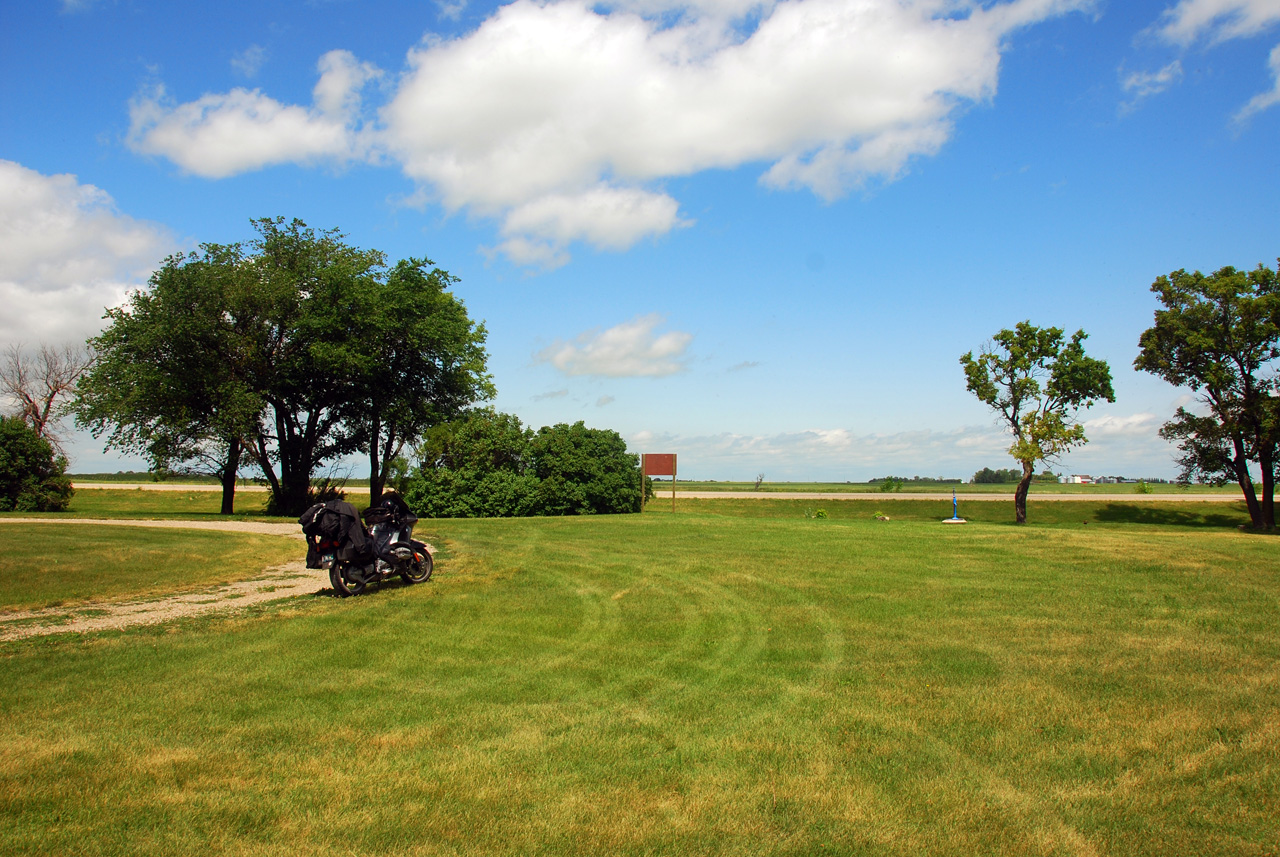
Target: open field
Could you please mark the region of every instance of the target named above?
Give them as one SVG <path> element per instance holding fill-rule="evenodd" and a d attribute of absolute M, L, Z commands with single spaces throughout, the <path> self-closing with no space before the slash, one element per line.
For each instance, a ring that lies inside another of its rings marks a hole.
<path fill-rule="evenodd" d="M 953 490 L 959 495 L 1014 495 L 1016 483 L 983 484 L 923 482 L 905 482 L 898 491 L 882 491 L 880 483 L 784 482 L 764 483 L 756 490 L 754 482 L 676 481 L 677 496 L 682 492 L 754 492 L 788 494 L 877 494 L 888 498 L 914 494 L 951 494 Z M 1036 482 L 1031 486 L 1030 495 L 1109 496 L 1117 495 L 1143 497 L 1138 485 L 1133 483 L 1092 485 Z M 1189 496 L 1240 495 L 1238 486 L 1182 485 L 1167 483 L 1150 483 L 1145 488 L 1154 494 Z M 655 481 L 655 492 L 669 496 L 671 489 L 670 480 Z"/>
<path fill-rule="evenodd" d="M 1046 504 L 1025 528 L 993 520 L 953 528 L 937 524 L 936 502 L 894 502 L 891 522 L 875 521 L 861 500 L 827 504 L 827 519 L 805 518 L 797 501 L 683 501 L 674 515 L 659 502 L 641 517 L 421 522 L 418 533 L 442 547 L 434 582 L 346 600 L 308 598 L 155 628 L 0 643 L 0 839 L 8 853 L 499 854 L 1275 854 L 1280 772 L 1280 540 L 1235 531 L 1241 512 L 1229 504 Z"/>

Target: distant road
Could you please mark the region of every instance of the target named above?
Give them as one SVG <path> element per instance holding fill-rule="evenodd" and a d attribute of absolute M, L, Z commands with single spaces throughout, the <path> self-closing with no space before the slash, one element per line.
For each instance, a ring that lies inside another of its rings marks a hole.
<path fill-rule="evenodd" d="M 195 484 L 164 482 L 142 483 L 90 482 L 73 482 L 73 487 L 77 490 L 114 489 L 121 490 L 185 491 L 196 492 L 222 492 L 222 486 L 213 484 Z M 269 490 L 267 486 L 257 485 L 237 485 L 236 492 L 265 492 Z"/>
<path fill-rule="evenodd" d="M 684 491 L 677 489 L 676 498 L 703 499 L 855 500 L 905 500 L 952 501 L 952 493 L 910 493 L 868 492 L 852 493 L 727 491 Z M 1230 502 L 1243 500 L 1241 495 L 1215 494 L 1066 494 L 1039 493 L 1032 490 L 1028 498 L 1036 502 L 1049 501 L 1182 502 Z M 1013 501 L 1013 494 L 981 493 L 960 493 L 956 495 L 960 502 L 987 501 Z M 670 496 L 670 492 L 657 487 L 654 494 L 654 502 Z"/>
<path fill-rule="evenodd" d="M 906 500 L 951 501 L 952 493 L 848 492 L 844 493 L 800 492 L 731 491 L 688 491 L 677 489 L 676 498 L 693 499 L 765 499 L 788 500 L 874 500 L 885 501 Z M 1064 494 L 1038 493 L 1033 490 L 1028 497 L 1036 502 L 1050 501 L 1141 502 L 1234 502 L 1243 500 L 1240 494 L 1118 494 Z M 132 483 L 86 482 L 73 484 L 77 490 L 105 489 L 204 492 L 221 492 L 221 486 L 208 484 L 188 484 L 164 482 L 148 483 Z M 1013 494 L 981 493 L 962 493 L 957 495 L 961 502 L 1013 501 Z M 267 492 L 269 487 L 258 485 L 237 485 L 236 492 Z M 670 491 L 659 487 L 655 492 L 654 502 L 670 497 Z"/>

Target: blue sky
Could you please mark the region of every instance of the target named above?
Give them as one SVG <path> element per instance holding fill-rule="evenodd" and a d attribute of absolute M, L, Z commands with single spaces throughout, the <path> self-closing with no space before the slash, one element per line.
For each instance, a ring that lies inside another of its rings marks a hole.
<path fill-rule="evenodd" d="M 1189 394 L 1131 370 L 1138 336 L 1153 320 L 1152 280 L 1173 270 L 1273 265 L 1280 252 L 1280 0 L 1184 0 L 1177 2 L 882 0 L 628 0 L 595 6 L 578 2 L 151 2 L 147 0 L 2 0 L 0 21 L 0 345 L 81 340 L 170 251 L 251 238 L 250 217 L 294 216 L 397 258 L 426 255 L 462 280 L 455 292 L 487 327 L 498 406 L 533 426 L 576 421 L 621 432 L 634 452 L 677 452 L 682 478 L 862 480 L 887 474 L 967 477 L 979 468 L 1012 466 L 994 417 L 965 390 L 958 357 L 1019 320 L 1089 332 L 1088 352 L 1111 363 L 1118 398 L 1083 415 L 1091 444 L 1064 457 L 1058 471 L 1172 477 L 1177 470 L 1156 429 Z M 69 444 L 74 470 L 122 469 L 137 465 L 78 435 Z"/>

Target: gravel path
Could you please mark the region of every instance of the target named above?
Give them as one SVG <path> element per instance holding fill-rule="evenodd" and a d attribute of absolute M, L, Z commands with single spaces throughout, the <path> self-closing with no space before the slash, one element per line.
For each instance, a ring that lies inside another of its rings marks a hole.
<path fill-rule="evenodd" d="M 111 630 L 146 624 L 156 624 L 179 618 L 237 609 L 264 602 L 304 595 L 331 594 L 327 569 L 306 569 L 304 558 L 267 570 L 253 579 L 195 592 L 129 602 L 88 602 L 73 606 L 0 613 L 0 641 L 59 633 Z M 11 524 L 73 524 L 200 529 L 275 535 L 304 541 L 298 525 L 235 521 L 207 521 L 11 518 L 0 518 L 0 526 Z M 300 553 L 306 553 L 300 543 Z"/>

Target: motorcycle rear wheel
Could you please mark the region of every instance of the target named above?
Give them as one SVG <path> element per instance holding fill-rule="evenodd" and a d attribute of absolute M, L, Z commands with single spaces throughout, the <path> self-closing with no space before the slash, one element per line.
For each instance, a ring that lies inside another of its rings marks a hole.
<path fill-rule="evenodd" d="M 329 574 L 332 587 L 338 597 L 347 597 L 361 594 L 367 586 L 367 581 L 362 578 L 348 578 L 348 573 L 354 570 L 350 564 L 342 562 L 336 558 L 330 563 Z"/>
<path fill-rule="evenodd" d="M 433 561 L 431 555 L 428 551 L 423 551 L 421 561 L 417 560 L 415 554 L 415 561 L 405 570 L 400 571 L 400 576 L 406 583 L 411 584 L 423 583 L 430 579 L 433 572 Z"/>

